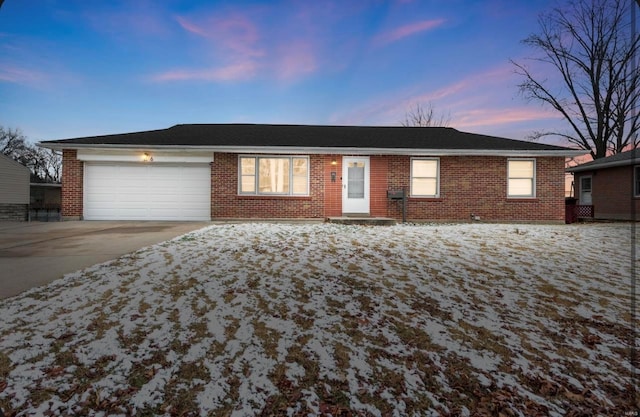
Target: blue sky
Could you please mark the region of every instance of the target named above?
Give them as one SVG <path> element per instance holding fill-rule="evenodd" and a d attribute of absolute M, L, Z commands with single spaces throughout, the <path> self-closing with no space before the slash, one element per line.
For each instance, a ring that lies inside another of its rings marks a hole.
<path fill-rule="evenodd" d="M 19 128 L 33 141 L 166 128 L 178 123 L 270 123 L 364 125 L 399 125 L 407 110 L 416 103 L 432 103 L 436 110 L 449 116 L 451 126 L 461 130 L 523 139 L 533 131 L 563 123 L 556 114 L 520 97 L 510 59 L 519 60 L 532 54 L 519 42 L 537 29 L 537 15 L 557 4 L 550 0 L 436 0 L 218 1 L 144 1 L 6 0 L 0 9 L 0 126 Z"/>

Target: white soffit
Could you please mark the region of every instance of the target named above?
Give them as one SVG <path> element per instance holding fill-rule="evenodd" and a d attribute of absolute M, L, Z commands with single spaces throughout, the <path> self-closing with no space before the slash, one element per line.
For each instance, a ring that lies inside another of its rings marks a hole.
<path fill-rule="evenodd" d="M 400 155 L 423 156 L 500 156 L 523 157 L 566 157 L 584 155 L 584 151 L 567 149 L 555 150 L 519 150 L 459 149 L 428 149 L 331 147 L 324 148 L 312 147 L 276 147 L 272 146 L 240 147 L 235 146 L 187 147 L 168 146 L 145 149 L 119 146 L 119 148 L 108 146 L 90 148 L 76 145 L 70 148 L 77 149 L 79 159 L 85 161 L 97 161 L 134 162 L 143 161 L 142 157 L 145 152 L 154 157 L 154 161 L 169 162 L 213 162 L 213 152 L 234 153 L 295 154 L 326 154 L 349 155 Z M 114 158 L 129 158 L 127 159 L 112 159 Z M 162 159 L 156 159 L 156 155 Z"/>
<path fill-rule="evenodd" d="M 137 149 L 133 150 L 99 149 L 78 149 L 77 154 L 77 159 L 81 161 L 94 162 L 142 162 L 165 163 L 210 163 L 214 161 L 213 152 L 201 151 L 189 151 L 153 150 Z"/>

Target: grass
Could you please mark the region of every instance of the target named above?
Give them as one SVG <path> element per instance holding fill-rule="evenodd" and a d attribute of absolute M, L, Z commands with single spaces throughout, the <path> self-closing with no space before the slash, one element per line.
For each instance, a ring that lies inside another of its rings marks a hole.
<path fill-rule="evenodd" d="M 192 234 L 75 274 L 49 286 L 0 303 L 0 377 L 0 407 L 10 416 L 30 411 L 49 415 L 107 413 L 143 416 L 162 415 L 354 415 L 558 415 L 580 411 L 610 415 L 628 413 L 638 406 L 629 359 L 630 317 L 626 304 L 628 264 L 613 256 L 628 243 L 620 225 L 577 227 L 478 225 L 439 225 L 380 228 L 345 226 L 227 225 Z M 574 256 L 577 249 L 598 254 L 604 262 L 587 268 Z"/>

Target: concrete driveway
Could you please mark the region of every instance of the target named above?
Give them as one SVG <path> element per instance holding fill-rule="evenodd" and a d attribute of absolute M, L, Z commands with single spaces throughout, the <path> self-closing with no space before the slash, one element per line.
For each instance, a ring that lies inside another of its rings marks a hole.
<path fill-rule="evenodd" d="M 143 247 L 167 240 L 211 224 L 207 222 L 153 222 L 133 221 L 129 222 L 101 221 L 75 221 L 71 222 L 0 222 L 0 299 L 16 295 L 28 289 L 46 284 L 68 273 L 127 254 Z"/>

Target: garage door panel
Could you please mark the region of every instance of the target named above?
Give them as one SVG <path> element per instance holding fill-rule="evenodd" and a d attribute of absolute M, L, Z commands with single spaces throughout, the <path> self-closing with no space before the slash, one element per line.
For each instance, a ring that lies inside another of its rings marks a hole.
<path fill-rule="evenodd" d="M 185 195 L 181 196 L 183 203 L 184 201 L 186 205 L 190 207 L 194 207 L 203 208 L 209 206 L 210 204 L 209 200 L 204 200 L 198 195 Z"/>
<path fill-rule="evenodd" d="M 173 190 L 178 190 L 181 186 L 185 185 L 185 180 L 178 178 L 169 178 L 165 179 L 163 178 L 154 177 L 153 180 L 149 182 L 149 187 L 157 191 L 168 190 L 175 191 Z M 158 184 L 157 181 L 161 181 L 161 184 Z"/>
<path fill-rule="evenodd" d="M 108 173 L 103 174 L 101 173 L 95 173 L 95 175 L 85 179 L 85 185 L 93 187 L 93 190 L 106 187 L 114 185 L 114 182 L 112 178 L 102 178 L 96 176 L 103 175 L 112 175 Z"/>
<path fill-rule="evenodd" d="M 125 175 L 122 177 L 126 179 L 126 183 L 117 182 L 116 184 L 110 183 L 118 188 L 125 188 L 123 189 L 132 188 L 141 189 L 143 192 L 148 183 L 148 179 L 145 178 L 133 177 Z"/>
<path fill-rule="evenodd" d="M 85 197 L 85 204 L 106 204 L 115 205 L 117 202 L 117 196 L 108 194 L 93 194 Z"/>
<path fill-rule="evenodd" d="M 206 165 L 179 165 L 108 163 L 85 163 L 84 190 L 84 218 L 90 220 L 210 220 L 210 167 Z"/>
<path fill-rule="evenodd" d="M 173 211 L 163 210 L 157 210 L 155 209 L 150 212 L 154 219 L 159 220 L 175 220 L 174 213 Z M 202 212 L 198 211 L 190 210 L 186 210 L 181 213 L 181 220 L 185 220 L 192 221 L 202 220 L 200 213 Z"/>
<path fill-rule="evenodd" d="M 177 197 L 175 195 L 166 193 L 168 194 L 157 194 L 153 196 L 152 201 L 155 204 L 166 204 L 164 205 L 170 204 L 174 206 L 179 207 L 182 203 L 181 201 L 177 201 Z"/>
<path fill-rule="evenodd" d="M 146 176 L 151 167 L 150 165 L 126 165 L 119 165 L 116 169 L 123 175 L 132 177 L 141 176 Z"/>
<path fill-rule="evenodd" d="M 149 194 L 167 193 L 176 194 L 182 190 L 180 189 L 184 187 L 183 182 L 164 182 L 163 180 L 162 184 L 157 184 L 151 181 L 148 185 Z"/>

